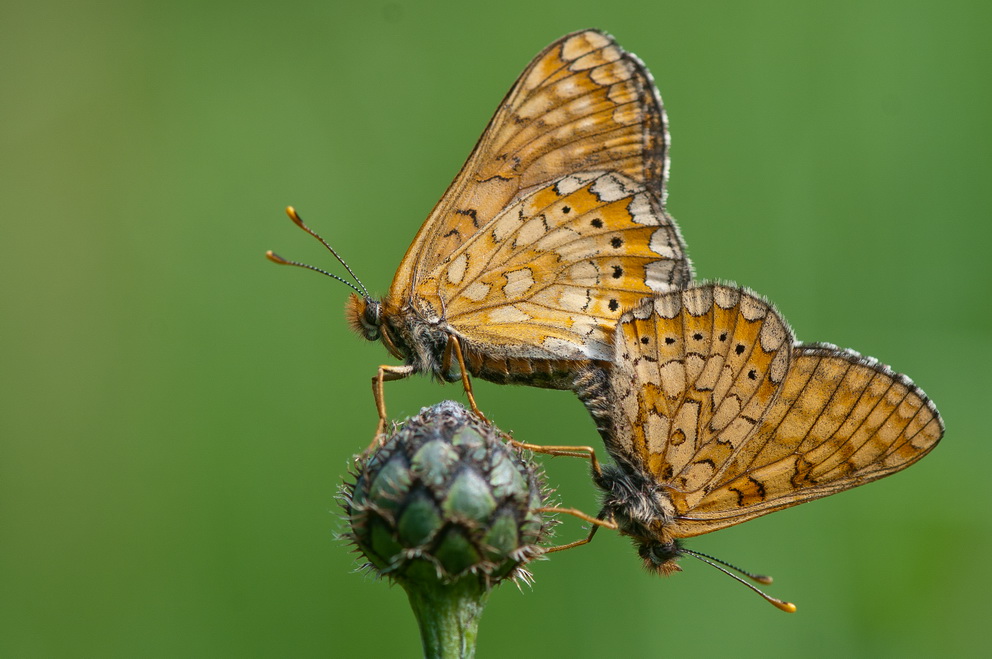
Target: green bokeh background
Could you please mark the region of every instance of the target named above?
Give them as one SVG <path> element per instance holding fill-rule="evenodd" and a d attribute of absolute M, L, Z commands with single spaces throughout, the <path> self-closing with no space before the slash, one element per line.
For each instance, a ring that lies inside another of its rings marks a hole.
<path fill-rule="evenodd" d="M 666 101 L 674 138 L 670 209 L 681 225 L 700 278 L 734 279 L 773 299 L 803 340 L 826 340 L 873 355 L 911 375 L 938 402 L 948 435 L 931 457 L 892 479 L 698 539 L 690 546 L 776 577 L 769 591 L 799 604 L 795 616 L 781 613 L 715 571 L 686 558 L 683 573 L 665 580 L 648 576 L 625 539 L 603 532 L 593 544 L 533 565 L 535 587 L 497 591 L 482 622 L 479 656 L 987 656 L 992 529 L 987 482 L 992 451 L 987 422 L 990 359 L 992 12 L 984 2 L 534 2 L 407 2 L 161 3 L 114 1 L 5 3 L 0 8 L 0 387 L 0 657 L 251 657 L 416 656 L 417 630 L 402 591 L 354 573 L 354 557 L 333 534 L 341 529 L 334 496 L 351 454 L 368 442 L 376 420 L 368 381 L 387 353 L 352 336 L 341 318 L 346 288 L 325 278 L 268 264 L 264 249 L 334 268 L 326 252 L 285 220 L 282 208 L 291 203 L 342 252 L 371 288 L 383 292 L 418 226 L 457 171 L 506 89 L 534 54 L 565 32 L 593 25 L 609 31 L 651 68 Z M 570 393 L 476 383 L 484 411 L 523 440 L 546 443 L 598 443 L 591 421 Z M 597 499 L 582 461 L 549 461 L 549 477 L 567 504 L 594 512 Z M 389 409 L 396 417 L 462 392 L 421 378 L 387 386 Z M 564 541 L 584 533 L 571 520 L 559 530 Z"/>

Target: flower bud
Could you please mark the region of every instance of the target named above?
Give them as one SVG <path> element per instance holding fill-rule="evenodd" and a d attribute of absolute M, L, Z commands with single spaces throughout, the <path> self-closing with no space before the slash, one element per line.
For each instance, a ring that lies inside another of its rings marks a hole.
<path fill-rule="evenodd" d="M 545 504 L 539 474 L 535 465 L 502 439 L 502 433 L 450 400 L 422 410 L 419 416 L 409 419 L 373 453 L 360 461 L 354 483 L 345 485 L 343 501 L 352 531 L 348 535 L 375 571 L 406 584 L 421 582 L 453 583 L 470 574 L 478 576 L 484 589 L 509 577 L 530 577 L 522 566 L 541 551 L 537 544 L 545 538 L 547 527 L 543 515 L 535 510 Z"/>

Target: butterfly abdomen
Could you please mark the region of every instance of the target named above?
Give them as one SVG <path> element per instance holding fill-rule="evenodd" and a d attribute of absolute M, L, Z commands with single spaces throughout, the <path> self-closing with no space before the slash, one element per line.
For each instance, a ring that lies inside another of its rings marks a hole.
<path fill-rule="evenodd" d="M 577 376 L 587 367 L 587 363 L 574 360 L 522 357 L 501 355 L 498 351 L 491 350 L 484 352 L 463 343 L 467 369 L 473 376 L 499 384 L 523 384 L 537 387 L 563 390 L 576 388 Z"/>
<path fill-rule="evenodd" d="M 452 342 L 453 333 L 440 322 L 429 322 L 406 308 L 390 313 L 386 304 L 382 336 L 388 347 L 392 343 L 406 363 L 412 365 L 416 372 L 429 374 L 442 381 L 453 382 L 460 380 L 460 371 Z M 588 367 L 588 362 L 573 360 L 512 356 L 492 347 L 478 346 L 467 340 L 459 337 L 466 368 L 471 375 L 498 384 L 520 384 L 555 389 L 574 389 L 578 373 Z"/>

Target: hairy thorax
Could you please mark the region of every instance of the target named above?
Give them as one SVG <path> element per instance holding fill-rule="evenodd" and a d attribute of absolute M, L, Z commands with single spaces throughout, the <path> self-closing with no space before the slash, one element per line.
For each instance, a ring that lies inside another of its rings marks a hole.
<path fill-rule="evenodd" d="M 604 467 L 601 473 L 595 476 L 596 482 L 604 491 L 602 517 L 615 521 L 621 534 L 631 537 L 645 563 L 646 568 L 666 575 L 679 570 L 676 560 L 681 552 L 679 544 L 668 530 L 675 524 L 676 511 L 668 494 L 657 482 L 641 473 L 638 469 L 622 462 Z"/>

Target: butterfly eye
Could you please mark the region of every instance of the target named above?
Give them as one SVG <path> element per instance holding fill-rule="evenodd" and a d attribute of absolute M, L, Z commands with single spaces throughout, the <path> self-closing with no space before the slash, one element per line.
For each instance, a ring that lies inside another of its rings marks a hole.
<path fill-rule="evenodd" d="M 374 341 L 379 339 L 381 332 L 381 323 L 382 317 L 381 302 L 352 294 L 346 303 L 345 316 L 351 329 L 367 340 Z"/>
<path fill-rule="evenodd" d="M 378 339 L 380 335 L 380 329 L 382 321 L 382 310 L 381 303 L 370 299 L 367 303 L 361 316 L 362 331 L 366 338 L 373 341 Z"/>

